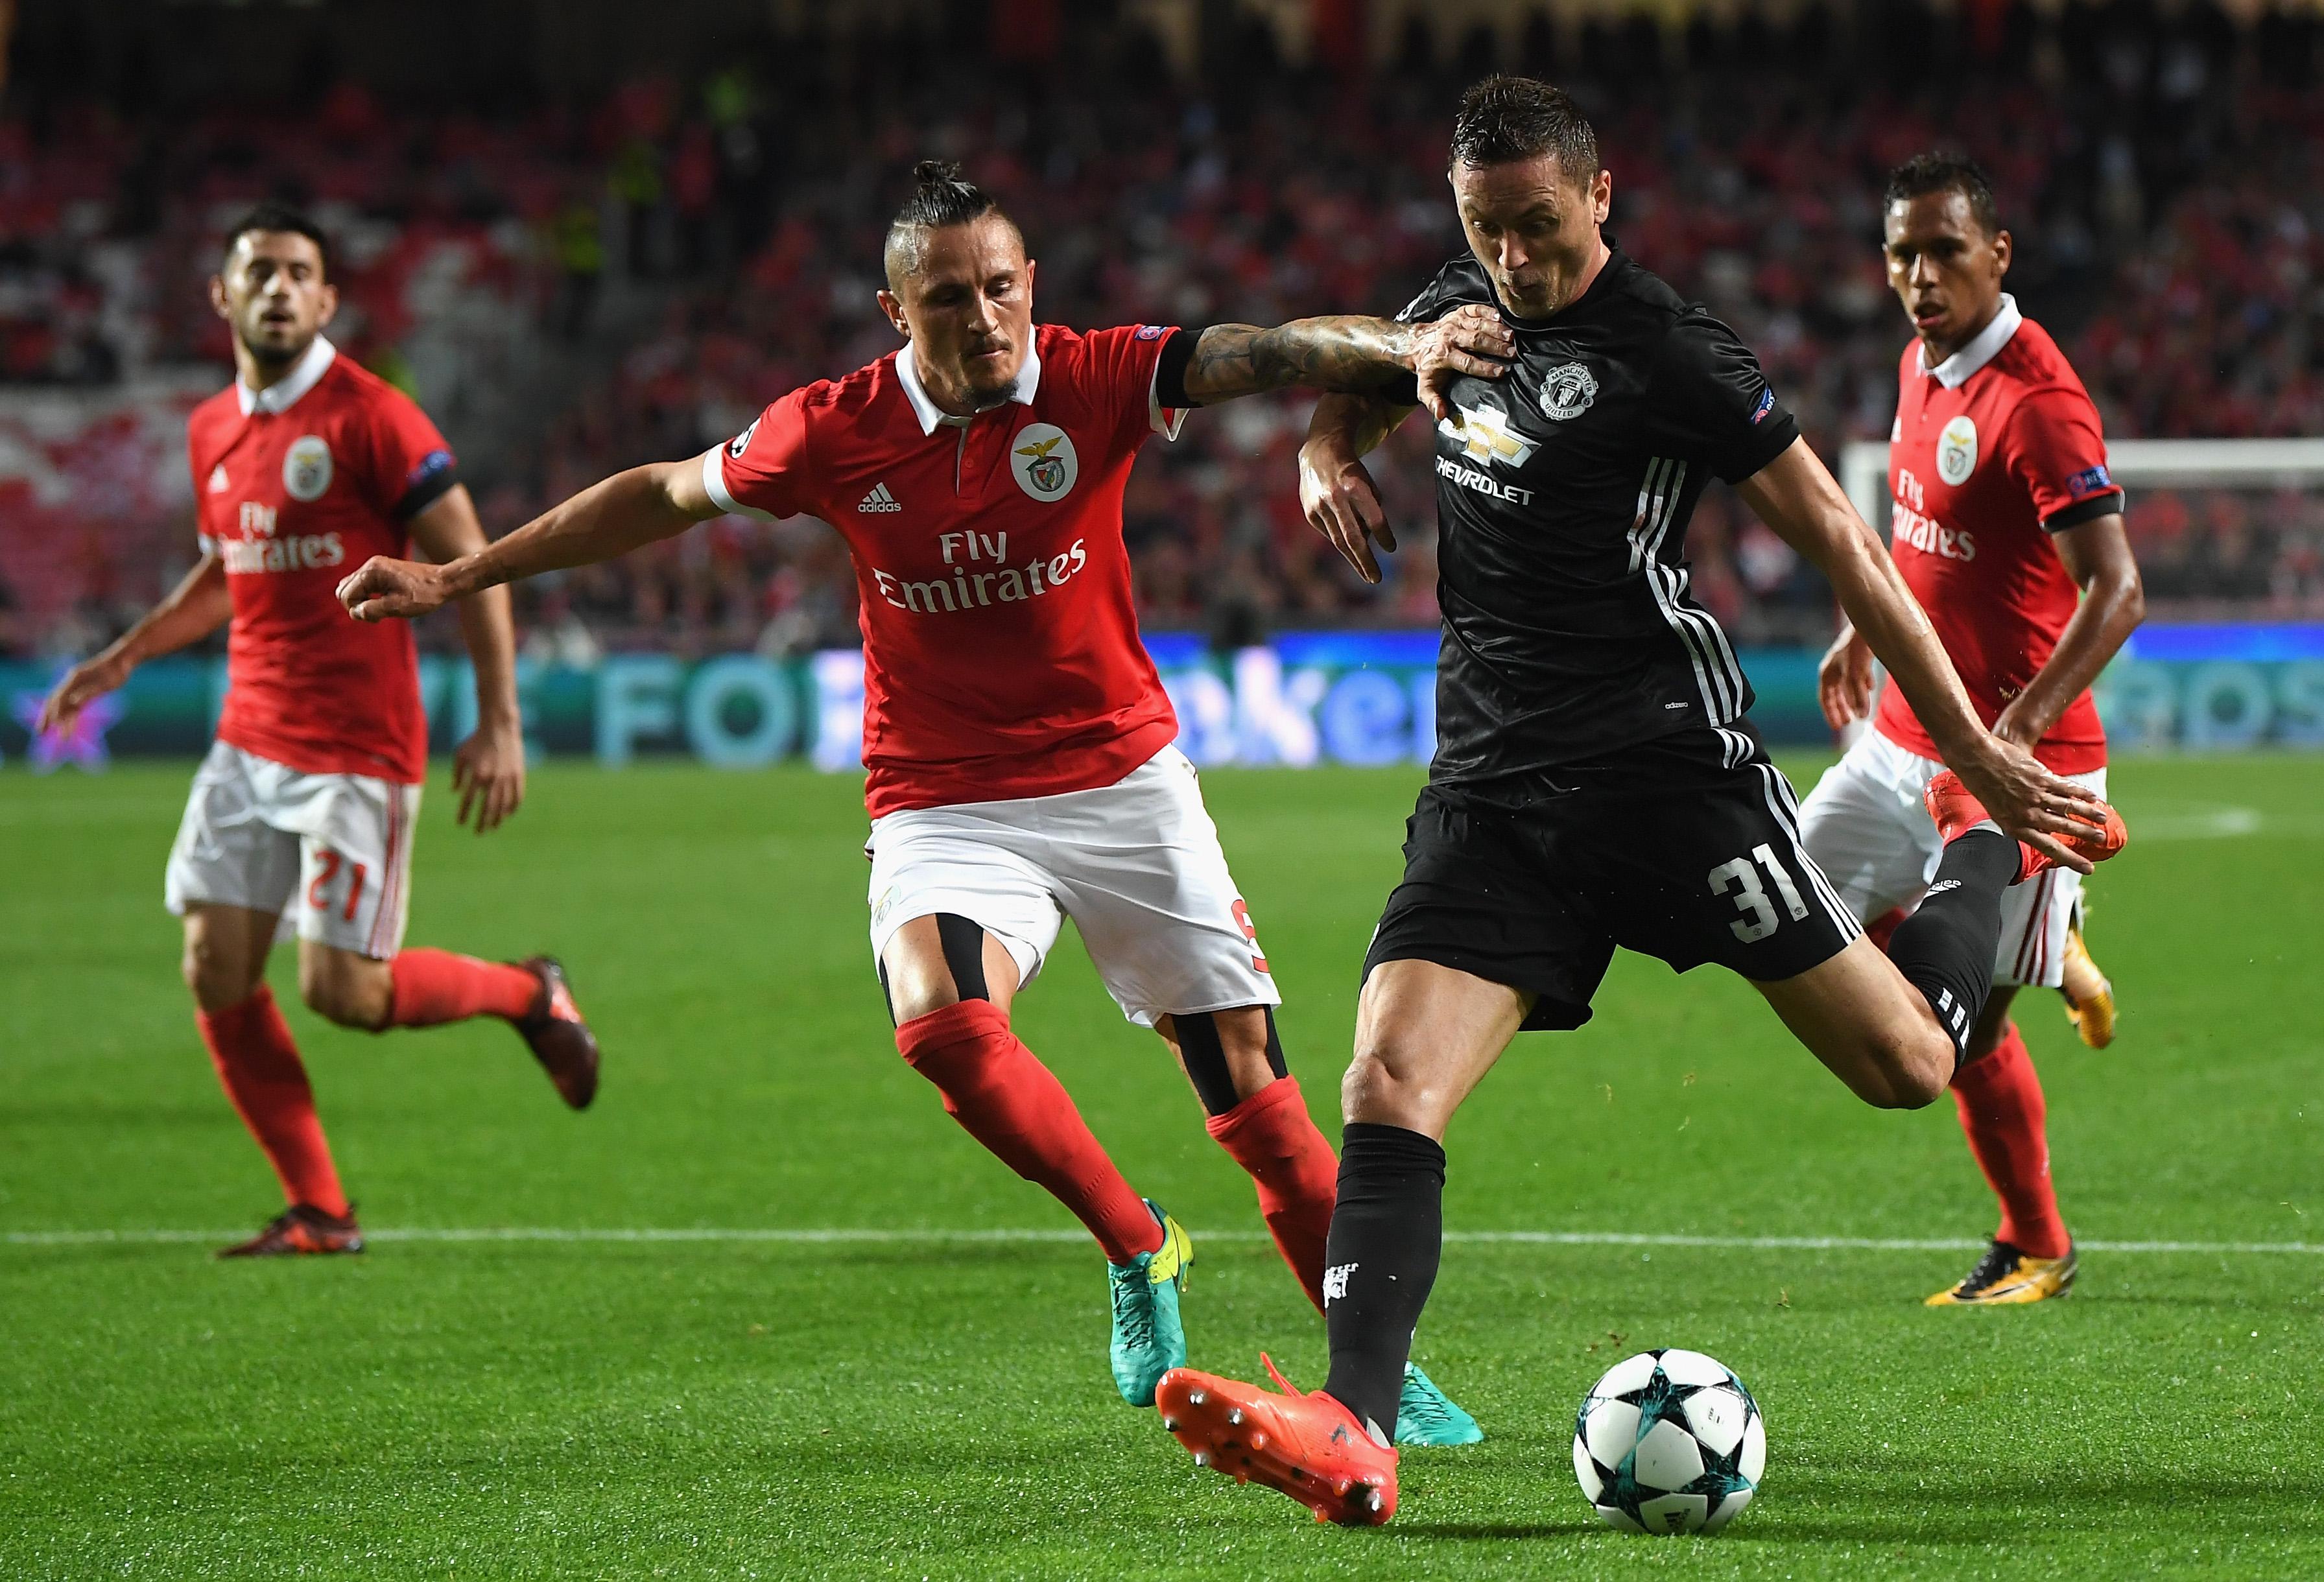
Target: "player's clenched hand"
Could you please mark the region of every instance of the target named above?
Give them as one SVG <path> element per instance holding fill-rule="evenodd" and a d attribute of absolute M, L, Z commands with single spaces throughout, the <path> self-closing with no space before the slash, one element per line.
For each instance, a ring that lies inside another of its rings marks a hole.
<path fill-rule="evenodd" d="M 1819 697 L 1826 722 L 1836 731 L 1870 714 L 1874 693 L 1874 657 L 1868 644 L 1850 624 L 1838 636 L 1821 658 L 1818 675 Z"/>
<path fill-rule="evenodd" d="M 1416 327 L 1413 363 L 1422 404 L 1440 421 L 1459 421 L 1448 392 L 1452 382 L 1464 375 L 1490 379 L 1504 378 L 1516 354 L 1513 333 L 1490 306 L 1469 303 L 1430 323 Z"/>
<path fill-rule="evenodd" d="M 1397 548 L 1397 540 L 1386 520 L 1375 484 L 1360 458 L 1348 455 L 1342 447 L 1312 440 L 1303 446 L 1299 457 L 1299 487 L 1302 510 L 1311 526 L 1323 535 L 1368 583 L 1378 584 L 1382 577 L 1370 547 L 1373 540 L 1388 552 Z"/>
<path fill-rule="evenodd" d="M 2091 872 L 2092 863 L 2058 838 L 2062 835 L 2102 837 L 2105 831 L 2105 803 L 2094 793 L 2051 772 L 2023 748 L 1988 737 L 1989 749 L 1974 762 L 1952 766 L 1966 787 L 1978 799 L 2005 833 L 2040 851 L 2062 866 L 2085 874 Z"/>
<path fill-rule="evenodd" d="M 456 822 L 472 824 L 478 835 L 492 830 L 517 810 L 524 795 L 526 767 L 525 749 L 521 728 L 513 722 L 482 726 L 455 751 L 452 783 L 460 798 Z"/>
<path fill-rule="evenodd" d="M 425 564 L 374 556 L 338 584 L 337 596 L 355 619 L 373 622 L 390 618 L 411 619 L 429 613 L 446 602 L 439 568 Z"/>
<path fill-rule="evenodd" d="M 96 698 L 120 687 L 127 678 L 130 667 L 126 661 L 108 650 L 74 666 L 44 701 L 36 721 L 36 730 L 42 732 L 69 731 L 83 708 Z"/>

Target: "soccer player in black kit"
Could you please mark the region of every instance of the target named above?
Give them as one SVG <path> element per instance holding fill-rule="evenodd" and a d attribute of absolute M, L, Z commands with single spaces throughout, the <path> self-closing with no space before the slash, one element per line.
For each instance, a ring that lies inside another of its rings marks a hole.
<path fill-rule="evenodd" d="M 1518 1031 L 1579 1027 L 1616 945 L 1658 956 L 1680 971 L 1712 961 L 1749 979 L 1803 1044 L 1869 1104 L 1917 1108 L 1946 1090 L 1990 985 L 2004 888 L 2056 862 L 2083 872 L 2126 838 L 2110 808 L 1983 729 L 1932 627 L 1735 335 L 1626 255 L 1602 230 L 1612 190 L 1589 123 L 1567 95 L 1531 79 L 1493 77 L 1463 97 L 1449 174 L 1471 252 L 1448 263 L 1399 317 L 1410 323 L 1464 317 L 1505 324 L 1509 363 L 1494 378 L 1421 363 L 1406 398 L 1325 396 L 1301 455 L 1302 505 L 1362 574 L 1378 580 L 1370 543 L 1395 547 L 1360 459 L 1421 400 L 1437 420 L 1441 648 L 1437 752 L 1407 832 L 1405 869 L 1367 955 L 1324 1283 L 1332 1368 L 1323 1391 L 1278 1393 L 1189 1369 L 1166 1375 L 1157 1396 L 1166 1425 L 1206 1467 L 1275 1487 L 1332 1521 L 1377 1525 L 1395 1513 L 1397 1454 L 1387 1439 L 1410 1340 L 1439 1267 L 1445 1124 Z M 1800 843 L 1794 793 L 1747 719 L 1753 694 L 1724 632 L 1691 594 L 1683 536 L 1693 506 L 1714 474 L 1831 580 L 1844 607 L 1945 754 L 1930 806 L 1949 842 L 1928 899 L 1881 952 L 1867 940 Z"/>

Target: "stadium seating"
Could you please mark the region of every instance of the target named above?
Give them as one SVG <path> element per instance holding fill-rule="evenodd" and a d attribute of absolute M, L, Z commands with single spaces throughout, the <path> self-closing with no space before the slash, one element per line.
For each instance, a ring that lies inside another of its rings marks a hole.
<path fill-rule="evenodd" d="M 1331 308 L 1392 311 L 1459 243 L 1439 175 L 1449 101 L 1486 55 L 1401 62 L 1360 84 L 1248 64 L 1237 83 L 1157 97 L 1152 57 L 1128 35 L 1035 96 L 1003 96 L 931 42 L 889 39 L 881 91 L 855 95 L 816 51 L 770 46 L 699 81 L 646 76 L 579 109 L 536 102 L 489 116 L 398 107 L 351 85 L 297 115 L 214 108 L 197 117 L 37 101 L 0 122 L 0 578 L 18 612 L 0 641 L 79 649 L 149 601 L 190 555 L 176 415 L 222 374 L 226 341 L 201 293 L 216 227 L 248 198 L 281 192 L 313 202 L 338 235 L 350 312 L 334 333 L 357 355 L 415 388 L 455 437 L 494 532 L 616 467 L 705 447 L 791 385 L 869 360 L 893 344 L 872 301 L 881 228 L 913 157 L 948 153 L 1006 198 L 1039 257 L 1042 315 L 1068 322 L 1269 320 Z M 1693 33 L 1648 60 L 1602 39 L 1546 64 L 1591 104 L 1616 181 L 1614 229 L 1628 250 L 1737 324 L 1822 450 L 1886 431 L 1903 332 L 1876 256 L 1879 177 L 1889 161 L 1939 142 L 1965 145 L 1992 166 L 2021 246 L 2014 285 L 2071 350 L 2116 437 L 2324 432 L 2323 102 L 2304 73 L 2308 35 L 2118 5 L 2031 34 L 2024 13 L 1981 55 L 1937 17 L 1911 76 L 1895 41 L 1835 39 L 1824 23 Z M 1407 546 L 1377 590 L 1346 574 L 1298 520 L 1290 467 L 1306 409 L 1291 397 L 1207 414 L 1137 474 L 1128 509 L 1148 622 L 1168 627 L 1425 623 L 1433 617 L 1427 477 L 1409 464 L 1377 468 Z M 536 647 L 792 650 L 853 640 L 853 595 L 844 556 L 819 528 L 726 523 L 624 564 L 522 591 L 522 613 Z M 2209 613 L 2324 614 L 2324 522 L 2317 499 L 2153 496 L 2131 515 L 2159 604 Z M 1815 641 L 1830 622 L 1822 584 L 1721 491 L 1696 523 L 1697 588 L 1747 641 Z M 542 401 L 539 369 L 593 369 Z M 610 324 L 603 288 L 620 284 L 629 310 Z"/>

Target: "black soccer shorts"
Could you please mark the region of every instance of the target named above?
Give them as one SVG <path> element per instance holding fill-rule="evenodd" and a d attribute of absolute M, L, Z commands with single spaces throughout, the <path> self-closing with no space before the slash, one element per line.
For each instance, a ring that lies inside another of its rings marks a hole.
<path fill-rule="evenodd" d="M 1748 724 L 1688 731 L 1627 750 L 1596 764 L 1555 769 L 1556 790 L 1518 810 L 1434 783 L 1424 789 L 1407 827 L 1406 874 L 1389 899 L 1363 964 L 1366 978 L 1382 961 L 1424 959 L 1535 995 L 1526 1031 L 1581 1026 L 1617 945 L 1662 959 L 1680 972 L 1711 961 L 1758 981 L 1789 979 L 1831 958 L 1862 931 L 1801 843 L 1794 791 Z"/>

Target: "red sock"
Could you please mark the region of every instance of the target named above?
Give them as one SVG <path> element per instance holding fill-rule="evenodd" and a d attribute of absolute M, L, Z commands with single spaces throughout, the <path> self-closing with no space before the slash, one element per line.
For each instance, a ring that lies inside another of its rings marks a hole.
<path fill-rule="evenodd" d="M 1207 1118 L 1208 1134 L 1254 1179 L 1262 1216 L 1282 1255 L 1318 1310 L 1322 1311 L 1325 1243 L 1335 1202 L 1338 1162 L 1333 1149 L 1310 1118 L 1296 1077 L 1286 1076 L 1243 1100 L 1227 1113 Z"/>
<path fill-rule="evenodd" d="M 291 1035 L 268 988 L 263 984 L 247 1000 L 218 1012 L 197 1012 L 198 1023 L 225 1090 L 273 1167 L 288 1201 L 309 1205 L 340 1218 L 349 1212 L 315 1107 L 311 1090 Z"/>
<path fill-rule="evenodd" d="M 1123 1265 L 1162 1246 L 1161 1228 L 1085 1125 L 1070 1096 L 1051 1072 L 1011 1033 L 1006 1015 L 986 1000 L 963 1000 L 903 1024 L 896 1032 L 902 1057 L 939 1089 L 947 1113 L 1015 1173 L 1047 1190 L 1088 1227 L 1111 1264 Z"/>
<path fill-rule="evenodd" d="M 391 961 L 392 989 L 387 1026 L 427 1026 L 490 1015 L 514 1021 L 529 1014 L 540 995 L 540 980 L 523 968 L 429 948 L 410 948 L 400 952 Z"/>
<path fill-rule="evenodd" d="M 2070 1238 L 2058 1208 L 2051 1174 L 2045 1128 L 2045 1103 L 2039 1079 L 2022 1035 L 2013 1021 L 1995 1051 L 1961 1067 L 1952 1085 L 1960 1118 L 1970 1147 L 2004 1208 L 1997 1237 L 2036 1257 L 2057 1257 L 2067 1252 Z"/>

